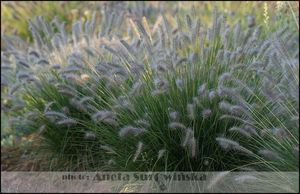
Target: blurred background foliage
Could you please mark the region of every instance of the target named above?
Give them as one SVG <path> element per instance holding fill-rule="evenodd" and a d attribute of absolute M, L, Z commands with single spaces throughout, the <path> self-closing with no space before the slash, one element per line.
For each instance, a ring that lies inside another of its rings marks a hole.
<path fill-rule="evenodd" d="M 256 18 L 257 22 L 263 20 L 266 25 L 270 26 L 271 30 L 288 22 L 298 22 L 299 14 L 299 1 L 272 1 L 268 2 L 260 1 L 247 1 L 243 3 L 234 1 L 219 1 L 183 2 L 179 1 L 171 2 L 157 1 L 146 2 L 142 1 L 130 2 L 116 1 L 112 2 L 106 1 L 90 1 L 86 2 L 76 1 L 29 1 L 31 2 L 23 1 L 1 1 L 1 34 L 12 35 L 17 35 L 28 41 L 32 40 L 28 27 L 28 20 L 33 18 L 36 16 L 43 16 L 47 21 L 51 21 L 54 17 L 58 17 L 60 20 L 65 21 L 67 29 L 70 30 L 72 22 L 79 19 L 85 20 L 91 18 L 93 12 L 100 12 L 101 7 L 106 6 L 118 6 L 128 11 L 128 15 L 141 16 L 146 16 L 149 22 L 154 22 L 159 13 L 163 12 L 167 15 L 185 15 L 192 8 L 193 12 L 192 15 L 201 15 L 202 23 L 206 23 L 210 21 L 212 11 L 216 8 L 225 14 L 237 17 L 228 17 L 228 22 L 233 23 L 239 18 L 243 17 L 246 15 L 256 15 L 261 17 Z M 96 15 L 101 18 L 101 13 Z M 284 20 L 282 20 L 283 15 L 285 15 Z M 267 24 L 272 21 L 272 25 Z"/>

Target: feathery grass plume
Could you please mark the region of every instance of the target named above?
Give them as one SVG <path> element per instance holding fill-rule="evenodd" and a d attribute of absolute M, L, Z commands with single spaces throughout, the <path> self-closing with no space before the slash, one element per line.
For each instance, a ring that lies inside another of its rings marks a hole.
<path fill-rule="evenodd" d="M 136 82 L 132 87 L 131 92 L 130 90 L 130 95 L 132 95 L 136 96 L 140 95 L 140 93 L 143 87 L 143 84 L 140 82 Z"/>
<path fill-rule="evenodd" d="M 74 97 L 70 99 L 69 102 L 72 106 L 81 111 L 86 112 L 87 112 L 87 108 L 77 99 Z"/>
<path fill-rule="evenodd" d="M 205 120 L 206 119 L 211 116 L 212 112 L 212 110 L 210 109 L 204 109 L 202 112 L 202 116 Z"/>
<path fill-rule="evenodd" d="M 132 19 L 129 19 L 129 21 L 131 25 L 134 32 L 139 39 L 141 38 L 141 36 L 138 29 L 136 25 Z"/>
<path fill-rule="evenodd" d="M 259 57 L 260 56 L 263 56 L 267 51 L 271 45 L 271 42 L 267 40 L 265 41 L 264 41 L 258 52 Z"/>
<path fill-rule="evenodd" d="M 46 125 L 44 124 L 42 125 L 38 128 L 38 133 L 37 131 L 38 135 L 41 135 L 46 129 Z"/>
<path fill-rule="evenodd" d="M 217 93 L 213 90 L 211 91 L 210 91 L 208 96 L 210 101 L 212 102 L 215 98 L 217 95 Z"/>
<path fill-rule="evenodd" d="M 264 138 L 270 135 L 271 133 L 269 129 L 262 129 L 259 134 L 262 138 Z"/>
<path fill-rule="evenodd" d="M 152 94 L 154 96 L 165 93 L 168 90 L 169 86 L 168 82 L 165 80 L 159 79 L 155 79 L 154 82 L 156 89 L 152 91 L 151 95 Z"/>
<path fill-rule="evenodd" d="M 13 107 L 11 107 L 10 111 L 19 111 L 23 109 L 25 107 L 24 104 L 15 104 L 17 105 L 13 105 Z"/>
<path fill-rule="evenodd" d="M 205 95 L 206 89 L 206 85 L 208 84 L 205 83 L 201 85 L 200 85 L 197 91 L 199 96 L 202 97 Z"/>
<path fill-rule="evenodd" d="M 219 101 L 219 108 L 222 110 L 226 111 L 230 111 L 230 110 L 232 106 L 232 105 L 224 100 L 223 99 L 220 103 Z"/>
<path fill-rule="evenodd" d="M 133 162 L 135 162 L 140 155 L 142 151 L 143 143 L 144 142 L 139 141 L 137 147 L 137 149 L 135 153 L 133 158 Z"/>
<path fill-rule="evenodd" d="M 191 104 L 194 104 L 195 108 L 198 106 L 202 107 L 201 106 L 201 104 L 198 96 L 194 96 L 192 101 L 194 102 Z"/>
<path fill-rule="evenodd" d="M 40 55 L 38 51 L 36 50 L 29 50 L 28 54 L 29 56 L 33 56 L 38 59 L 39 57 L 40 59 Z"/>
<path fill-rule="evenodd" d="M 244 111 L 243 107 L 242 107 L 238 105 L 232 105 L 229 110 L 230 113 L 234 115 L 241 116 L 242 116 Z"/>
<path fill-rule="evenodd" d="M 140 33 L 140 34 L 144 35 L 142 36 L 145 40 L 145 46 L 147 49 L 150 55 L 152 54 L 152 50 L 151 48 L 152 46 L 150 36 L 145 29 L 141 22 L 142 21 L 136 20 L 136 24 L 138 29 Z"/>
<path fill-rule="evenodd" d="M 185 62 L 187 62 L 187 58 L 181 58 L 177 60 L 175 64 L 175 67 L 181 67 L 179 66 Z"/>
<path fill-rule="evenodd" d="M 106 124 L 117 126 L 118 124 L 116 120 L 116 116 L 114 112 L 106 110 L 102 110 L 104 111 L 99 111 L 92 115 L 92 120 L 95 122 L 99 122 L 108 123 Z"/>
<path fill-rule="evenodd" d="M 121 39 L 120 41 L 123 46 L 125 47 L 129 54 L 130 53 L 131 55 L 135 55 L 133 54 L 135 53 L 133 49 L 125 40 Z"/>
<path fill-rule="evenodd" d="M 244 129 L 239 127 L 232 127 L 228 130 L 230 131 L 239 133 L 249 138 L 251 137 L 251 134 Z"/>
<path fill-rule="evenodd" d="M 195 111 L 196 107 L 194 103 L 192 104 L 187 104 L 187 109 L 188 117 L 192 120 L 194 120 L 196 117 L 196 112 L 195 114 L 196 110 Z"/>
<path fill-rule="evenodd" d="M 258 151 L 258 154 L 262 156 L 267 159 L 272 160 L 280 160 L 282 159 L 277 152 L 270 150 L 266 149 L 262 149 Z"/>
<path fill-rule="evenodd" d="M 152 35 L 156 33 L 154 32 L 158 32 L 157 31 L 161 25 L 163 19 L 162 15 L 159 15 L 154 24 L 152 28 L 151 35 L 152 33 Z"/>
<path fill-rule="evenodd" d="M 63 46 L 62 47 L 61 36 L 59 34 L 55 34 L 54 37 L 52 37 L 51 41 L 52 47 L 58 51 L 60 51 L 60 50 Z"/>
<path fill-rule="evenodd" d="M 77 43 L 79 42 L 80 37 L 82 33 L 82 25 L 81 21 L 78 21 L 74 23 L 72 29 L 72 37 L 74 42 Z"/>
<path fill-rule="evenodd" d="M 165 156 L 167 150 L 165 149 L 161 149 L 160 151 L 159 149 L 157 160 L 159 160 L 164 156 Z"/>
<path fill-rule="evenodd" d="M 31 120 L 36 119 L 38 118 L 39 114 L 38 112 L 28 112 L 26 115 L 27 119 Z"/>
<path fill-rule="evenodd" d="M 186 26 L 191 30 L 192 28 L 192 22 L 191 17 L 187 14 L 185 17 Z"/>
<path fill-rule="evenodd" d="M 115 115 L 112 111 L 104 110 L 103 111 L 99 111 L 92 115 L 92 120 L 96 121 L 104 119 L 110 117 L 114 117 Z"/>
<path fill-rule="evenodd" d="M 177 122 L 172 122 L 170 123 L 169 123 L 168 127 L 171 129 L 177 129 L 186 130 L 186 128 L 184 124 Z"/>
<path fill-rule="evenodd" d="M 56 70 L 58 70 L 62 67 L 58 64 L 54 64 L 50 66 L 52 68 Z"/>
<path fill-rule="evenodd" d="M 76 93 L 71 90 L 65 89 L 59 89 L 58 92 L 66 96 L 71 97 L 75 97 L 76 95 Z"/>
<path fill-rule="evenodd" d="M 299 145 L 295 145 L 294 147 L 294 151 L 297 156 L 299 157 Z"/>
<path fill-rule="evenodd" d="M 47 117 L 54 117 L 63 118 L 64 119 L 68 117 L 63 113 L 54 111 L 48 111 L 43 114 Z"/>
<path fill-rule="evenodd" d="M 234 40 L 233 45 L 234 43 L 234 48 L 237 48 L 240 42 L 239 42 L 241 34 L 241 21 L 240 18 L 234 27 Z"/>
<path fill-rule="evenodd" d="M 17 79 L 22 82 L 22 80 L 29 78 L 30 76 L 28 73 L 24 72 L 18 72 L 17 75 Z"/>
<path fill-rule="evenodd" d="M 62 112 L 65 114 L 69 114 L 70 112 L 69 108 L 66 106 L 65 105 L 62 109 Z"/>
<path fill-rule="evenodd" d="M 89 101 L 93 102 L 94 98 L 89 96 L 84 96 L 84 97 L 80 99 L 79 103 L 82 104 L 84 104 Z"/>
<path fill-rule="evenodd" d="M 194 42 L 197 41 L 197 37 L 199 36 L 200 28 L 200 19 L 198 18 L 195 22 L 192 32 L 191 40 Z"/>
<path fill-rule="evenodd" d="M 197 147 L 196 142 L 196 140 L 194 136 L 193 137 L 193 133 L 189 140 L 187 145 L 188 147 L 189 154 L 191 158 L 194 158 L 196 155 L 196 145 Z"/>
<path fill-rule="evenodd" d="M 255 154 L 251 151 L 244 147 L 240 145 L 236 146 L 233 146 L 232 149 L 240 152 L 244 153 L 249 156 L 254 156 Z"/>
<path fill-rule="evenodd" d="M 288 137 L 288 134 L 285 129 L 281 128 L 274 128 L 270 131 L 272 131 L 273 135 L 280 139 Z"/>
<path fill-rule="evenodd" d="M 140 120 L 136 120 L 135 123 L 137 125 L 139 125 L 143 127 L 148 128 L 151 126 L 149 122 L 147 120 L 143 119 L 138 119 Z"/>
<path fill-rule="evenodd" d="M 74 82 L 78 84 L 82 84 L 83 82 L 83 80 L 81 79 L 79 75 L 71 73 L 66 73 L 68 74 L 63 74 L 63 77 L 68 80 L 72 80 Z"/>
<path fill-rule="evenodd" d="M 116 163 L 114 159 L 110 159 L 107 164 L 110 165 L 115 165 Z"/>
<path fill-rule="evenodd" d="M 151 35 L 151 31 L 149 25 L 147 21 L 147 18 L 144 16 L 142 19 L 143 24 L 145 27 L 145 29 L 147 33 L 149 36 L 151 42 L 153 42 Z"/>
<path fill-rule="evenodd" d="M 246 154 L 250 156 L 253 156 L 254 154 L 253 152 L 240 145 L 239 144 L 238 142 L 231 140 L 227 138 L 219 137 L 216 138 L 216 139 L 221 147 L 225 150 L 235 150 Z"/>
<path fill-rule="evenodd" d="M 101 149 L 105 150 L 107 154 L 117 154 L 112 147 L 105 145 L 101 145 L 100 148 Z"/>
<path fill-rule="evenodd" d="M 235 141 L 231 140 L 227 138 L 219 137 L 216 138 L 216 139 L 221 147 L 226 150 L 233 147 L 234 146 L 239 146 L 239 143 Z"/>
<path fill-rule="evenodd" d="M 132 135 L 136 136 L 141 134 L 147 132 L 147 130 L 143 128 L 139 128 L 131 126 L 126 126 L 122 128 L 121 128 L 119 132 L 119 136 L 122 138 L 128 136 L 128 135 Z"/>
<path fill-rule="evenodd" d="M 37 61 L 37 64 L 42 65 L 50 65 L 49 61 L 45 59 L 41 59 Z"/>
<path fill-rule="evenodd" d="M 258 138 L 259 135 L 256 130 L 255 127 L 248 124 L 247 123 L 244 127 L 245 130 L 251 134 L 257 136 Z"/>
<path fill-rule="evenodd" d="M 7 70 L 13 70 L 13 68 L 10 64 L 6 64 L 2 62 L 1 65 L 1 70 L 4 70 L 2 71 Z"/>
<path fill-rule="evenodd" d="M 23 85 L 19 83 L 16 83 L 12 85 L 9 89 L 8 94 L 11 95 L 12 95 Z"/>
<path fill-rule="evenodd" d="M 113 126 L 118 126 L 119 125 L 116 119 L 114 118 L 106 118 L 102 120 L 102 122 Z"/>
<path fill-rule="evenodd" d="M 168 88 L 168 81 L 163 79 L 156 79 L 155 78 L 154 83 L 156 87 L 157 88 L 161 90 L 164 90 Z"/>
<path fill-rule="evenodd" d="M 249 118 L 247 119 L 231 115 L 223 114 L 225 115 L 222 115 L 219 119 L 219 120 L 228 119 L 234 119 L 234 120 L 242 122 L 244 124 L 245 124 L 255 127 L 253 119 L 249 119 Z"/>
<path fill-rule="evenodd" d="M 1 78 L 1 88 L 4 87 L 2 88 L 7 87 L 9 86 L 9 82 L 7 78 L 3 76 Z"/>
<path fill-rule="evenodd" d="M 159 72 L 163 73 L 166 72 L 168 68 L 167 69 L 167 65 L 163 62 L 160 62 L 157 66 L 158 73 Z"/>
<path fill-rule="evenodd" d="M 209 164 L 209 162 L 206 158 L 203 163 L 204 166 L 208 166 Z"/>
<path fill-rule="evenodd" d="M 232 77 L 231 73 L 227 72 L 223 73 L 219 78 L 218 83 L 219 86 L 223 85 L 224 81 L 225 81 Z"/>
<path fill-rule="evenodd" d="M 176 111 L 171 111 L 170 109 L 169 114 L 169 116 L 172 122 L 173 121 L 179 121 L 180 113 Z"/>
<path fill-rule="evenodd" d="M 53 104 L 56 102 L 54 101 L 50 101 L 52 102 L 47 102 L 49 103 L 45 104 L 44 113 L 48 112 Z"/>
<path fill-rule="evenodd" d="M 190 128 L 186 128 L 185 131 L 185 137 L 183 138 L 182 147 L 186 147 L 191 138 L 193 138 L 194 134 L 193 130 Z"/>
<path fill-rule="evenodd" d="M 212 190 L 216 185 L 217 183 L 218 185 L 219 180 L 220 182 L 222 178 L 223 178 L 231 172 L 229 171 L 223 171 L 225 172 L 221 172 L 214 176 L 212 178 L 209 183 L 207 187 L 208 190 Z"/>
<path fill-rule="evenodd" d="M 95 140 L 96 138 L 96 137 L 95 133 L 90 131 L 86 131 L 84 134 L 84 139 L 87 140 Z"/>
<path fill-rule="evenodd" d="M 59 125 L 65 125 L 69 126 L 76 125 L 78 122 L 76 120 L 69 118 L 65 119 L 63 119 L 57 122 L 56 124 Z"/>

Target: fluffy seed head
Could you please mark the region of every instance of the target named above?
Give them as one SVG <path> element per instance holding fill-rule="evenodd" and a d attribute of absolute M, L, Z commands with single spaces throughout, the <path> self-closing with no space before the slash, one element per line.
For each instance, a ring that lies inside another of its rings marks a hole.
<path fill-rule="evenodd" d="M 210 91 L 209 94 L 209 100 L 212 101 L 213 101 L 213 100 L 217 95 L 218 94 L 214 91 Z"/>
<path fill-rule="evenodd" d="M 86 133 L 85 131 L 84 138 L 86 140 L 95 140 L 96 138 L 96 137 L 95 133 L 88 131 Z"/>
<path fill-rule="evenodd" d="M 159 149 L 158 156 L 157 160 L 161 159 L 165 154 L 166 153 L 166 149 L 161 149 L 160 151 Z"/>
<path fill-rule="evenodd" d="M 211 114 L 212 113 L 211 109 L 204 109 L 202 112 L 202 116 L 204 119 L 208 118 Z"/>
<path fill-rule="evenodd" d="M 169 115 L 172 121 L 178 121 L 179 119 L 179 112 L 175 111 L 173 111 L 169 113 Z"/>
<path fill-rule="evenodd" d="M 280 160 L 281 158 L 278 153 L 277 153 L 274 151 L 266 149 L 262 149 L 258 151 L 258 154 L 266 158 L 266 159 L 273 160 Z"/>
<path fill-rule="evenodd" d="M 195 108 L 196 108 L 194 104 L 187 104 L 187 109 L 188 117 L 192 120 L 194 120 L 196 115 L 195 114 Z"/>
<path fill-rule="evenodd" d="M 109 146 L 105 145 L 101 145 L 100 148 L 101 149 L 105 150 L 107 154 L 118 154 L 113 150 L 114 149 Z"/>
<path fill-rule="evenodd" d="M 176 122 L 171 122 L 168 126 L 169 128 L 174 129 L 178 129 L 185 130 L 186 128 L 182 123 Z"/>
<path fill-rule="evenodd" d="M 119 132 L 119 135 L 121 138 L 132 134 L 132 135 L 136 136 L 143 133 L 147 131 L 147 130 L 143 128 L 139 128 L 131 126 L 126 126 L 122 128 L 121 128 Z"/>
<path fill-rule="evenodd" d="M 141 153 L 142 151 L 143 144 L 140 140 L 140 142 L 138 142 L 137 149 L 135 153 L 133 158 L 133 162 L 135 162 Z"/>
<path fill-rule="evenodd" d="M 228 149 L 234 146 L 238 146 L 240 145 L 236 142 L 232 140 L 225 138 L 221 137 L 217 137 L 216 139 L 221 147 L 226 150 L 227 149 Z"/>
<path fill-rule="evenodd" d="M 198 89 L 198 95 L 202 97 L 205 95 L 206 87 L 206 83 L 205 83 L 201 85 L 200 86 Z"/>
<path fill-rule="evenodd" d="M 64 125 L 71 126 L 77 124 L 77 121 L 73 119 L 69 118 L 65 119 L 63 119 L 57 122 L 57 125 Z"/>

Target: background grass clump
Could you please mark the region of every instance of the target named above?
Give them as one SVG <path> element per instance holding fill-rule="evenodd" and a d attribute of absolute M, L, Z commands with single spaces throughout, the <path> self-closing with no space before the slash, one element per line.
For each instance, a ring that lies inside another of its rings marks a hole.
<path fill-rule="evenodd" d="M 201 3 L 177 3 L 173 6 L 167 6 L 168 2 L 156 3 L 143 3 L 107 4 L 98 8 L 103 11 L 91 10 L 90 17 L 69 23 L 70 28 L 65 26 L 68 22 L 63 18 L 53 20 L 35 16 L 28 24 L 33 41 L 22 42 L 9 36 L 4 36 L 1 57 L 1 70 L 6 73 L 1 74 L 1 103 L 4 114 L 10 118 L 12 134 L 16 136 L 34 134 L 33 142 L 37 143 L 35 157 L 50 161 L 42 166 L 48 170 L 186 171 L 218 171 L 235 170 L 280 171 L 299 171 L 299 31 L 297 15 L 293 9 L 294 3 L 268 4 L 261 2 L 245 2 L 237 4 L 233 2 Z M 277 6 L 278 13 L 267 12 L 272 7 Z"/>

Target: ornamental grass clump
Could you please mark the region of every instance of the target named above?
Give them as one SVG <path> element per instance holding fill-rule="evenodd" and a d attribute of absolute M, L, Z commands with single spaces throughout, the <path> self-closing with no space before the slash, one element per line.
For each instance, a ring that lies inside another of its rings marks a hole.
<path fill-rule="evenodd" d="M 157 25 L 148 22 L 147 17 L 123 18 L 113 10 L 112 14 L 114 19 L 103 19 L 100 30 L 94 20 L 95 16 L 83 24 L 79 21 L 75 22 L 71 34 L 66 33 L 62 23 L 55 21 L 58 28 L 54 28 L 45 21 L 41 21 L 44 25 L 30 23 L 35 45 L 15 45 L 5 37 L 7 48 L 2 54 L 5 74 L 1 74 L 1 86 L 4 93 L 2 100 L 2 108 L 17 118 L 23 119 L 22 126 L 30 132 L 36 132 L 42 125 L 46 129 L 41 132 L 43 148 L 59 163 L 55 166 L 49 165 L 53 169 L 75 170 L 84 168 L 90 170 L 173 171 L 213 171 L 238 170 L 248 166 L 256 170 L 275 171 L 283 170 L 299 171 L 299 95 L 299 47 L 298 43 L 299 31 L 291 27 L 285 30 L 291 33 L 288 37 L 278 31 L 270 32 L 268 37 L 262 37 L 260 32 L 266 30 L 251 18 L 249 26 L 239 21 L 233 26 L 227 25 L 225 14 L 215 10 L 212 25 L 201 25 L 201 18 L 188 16 L 173 18 L 162 14 L 157 20 Z M 116 30 L 125 28 L 133 32 L 126 37 L 114 35 Z M 26 116 L 29 112 L 34 113 L 34 119 Z M 21 109 L 12 109 L 22 103 Z M 12 86 L 20 85 L 11 92 Z M 36 60 L 30 60 L 33 54 Z"/>

